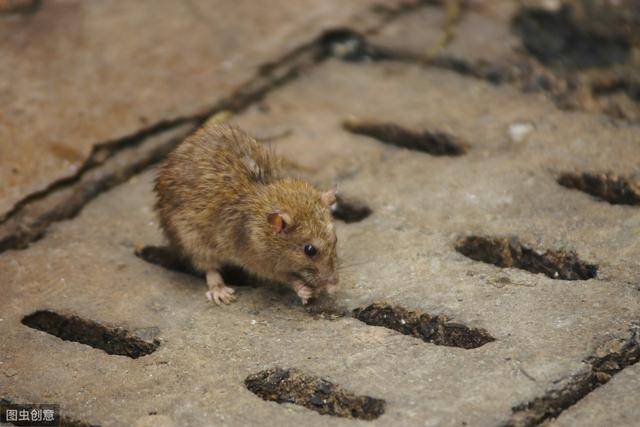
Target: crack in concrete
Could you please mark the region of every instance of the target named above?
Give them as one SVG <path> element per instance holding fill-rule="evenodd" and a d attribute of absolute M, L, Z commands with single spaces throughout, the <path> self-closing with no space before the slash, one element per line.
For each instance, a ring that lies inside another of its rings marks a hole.
<path fill-rule="evenodd" d="M 341 29 L 325 31 L 317 38 L 292 50 L 276 60 L 265 64 L 258 69 L 256 76 L 239 89 L 210 108 L 191 116 L 162 121 L 129 136 L 95 145 L 88 159 L 74 175 L 54 182 L 44 189 L 29 195 L 15 204 L 13 208 L 0 218 L 0 253 L 12 249 L 24 249 L 31 243 L 41 238 L 52 223 L 75 217 L 87 203 L 101 193 L 123 182 L 132 176 L 160 160 L 188 134 L 217 112 L 226 111 L 238 113 L 264 98 L 266 94 L 296 78 L 302 71 L 317 65 L 329 57 L 333 51 L 332 45 L 338 32 L 342 35 L 339 39 L 343 39 L 345 35 L 357 35 L 356 31 Z M 413 3 L 402 3 L 394 7 L 372 8 L 369 12 L 375 13 L 378 19 L 365 30 L 365 34 L 372 34 L 394 19 L 423 6 L 424 0 Z M 152 139 L 183 127 L 190 129 L 162 144 L 150 153 L 134 155 L 129 159 L 113 159 L 125 150 L 138 148 L 153 143 Z M 83 178 L 102 167 L 108 168 L 108 179 L 96 177 L 84 183 Z"/>
<path fill-rule="evenodd" d="M 512 408 L 513 413 L 510 419 L 505 423 L 503 427 L 537 426 L 550 419 L 558 417 L 561 413 L 577 403 L 599 387 L 605 384 L 615 375 L 624 369 L 637 363 L 640 359 L 640 326 L 632 324 L 629 337 L 613 344 L 615 347 L 602 356 L 594 355 L 584 361 L 587 365 L 586 369 L 574 375 L 567 380 L 561 380 L 557 382 L 565 385 L 560 388 L 550 390 L 542 396 Z"/>
<path fill-rule="evenodd" d="M 637 105 L 640 101 L 640 85 L 633 76 L 622 75 L 618 72 L 607 73 L 608 67 L 601 67 L 599 73 L 593 73 L 578 78 L 564 68 L 547 64 L 531 52 L 523 53 L 515 52 L 512 56 L 493 61 L 481 60 L 470 60 L 460 57 L 439 52 L 435 54 L 423 54 L 407 51 L 400 48 L 390 48 L 378 45 L 365 37 L 359 40 L 358 50 L 365 59 L 371 61 L 389 61 L 447 70 L 463 76 L 482 80 L 495 85 L 512 84 L 524 92 L 545 92 L 559 109 L 592 111 L 635 123 L 637 119 L 637 115 L 616 104 L 597 103 L 597 107 L 583 98 L 588 93 L 592 101 L 604 98 L 610 98 L 620 94 L 626 95 L 632 104 Z M 575 43 L 582 51 L 572 54 L 578 58 L 573 61 L 578 63 L 584 54 L 584 41 L 579 40 Z M 560 33 L 557 37 L 567 36 L 572 41 L 574 36 Z M 344 60 L 354 60 L 350 55 L 344 55 Z M 600 54 L 606 56 L 608 53 L 606 47 Z M 584 71 L 579 66 L 577 71 Z"/>

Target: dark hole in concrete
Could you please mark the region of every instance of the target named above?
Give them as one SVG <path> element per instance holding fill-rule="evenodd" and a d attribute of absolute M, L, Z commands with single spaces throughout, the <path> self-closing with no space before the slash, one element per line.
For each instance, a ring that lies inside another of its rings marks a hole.
<path fill-rule="evenodd" d="M 569 252 L 548 250 L 543 253 L 539 253 L 519 242 L 518 238 L 509 238 L 474 236 L 469 236 L 458 241 L 454 247 L 457 251 L 474 260 L 483 262 L 506 268 L 516 268 L 535 273 L 542 273 L 553 279 L 570 280 L 587 280 L 596 277 L 598 269 L 597 265 L 586 263 L 580 260 L 574 252 Z"/>
<path fill-rule="evenodd" d="M 513 414 L 510 420 L 505 424 L 509 427 L 541 425 L 545 421 L 557 417 L 565 410 L 572 406 L 593 391 L 609 381 L 613 376 L 625 368 L 636 364 L 640 359 L 640 343 L 638 339 L 637 327 L 633 327 L 630 338 L 602 357 L 591 357 L 586 360 L 588 367 L 585 371 L 575 375 L 562 389 L 550 390 L 544 395 L 531 401 L 512 408 Z"/>
<path fill-rule="evenodd" d="M 594 67 L 606 67 L 627 61 L 630 54 L 630 42 L 622 37 L 607 37 L 586 31 L 578 27 L 574 22 L 571 16 L 571 8 L 566 5 L 557 11 L 550 11 L 534 8 L 522 8 L 514 18 L 513 23 L 514 28 L 520 35 L 525 48 L 542 63 L 552 66 L 572 70 Z"/>
<path fill-rule="evenodd" d="M 338 195 L 336 198 L 336 202 L 331 208 L 332 216 L 336 219 L 349 223 L 358 222 L 368 217 L 373 211 L 365 204 L 357 200 L 348 198 L 348 199 Z"/>
<path fill-rule="evenodd" d="M 34 14 L 39 10 L 42 5 L 42 0 L 5 0 L 0 2 L 0 14 L 11 14 L 30 15 Z"/>
<path fill-rule="evenodd" d="M 636 183 L 626 178 L 609 173 L 605 174 L 579 173 L 565 173 L 560 176 L 556 182 L 565 187 L 582 191 L 612 204 L 636 205 L 640 205 L 640 183 Z"/>
<path fill-rule="evenodd" d="M 202 278 L 205 277 L 203 273 L 196 270 L 189 262 L 167 246 L 145 246 L 135 250 L 135 255 L 140 258 L 148 262 L 165 268 L 174 271 L 191 275 Z M 227 284 L 234 286 L 244 286 L 253 287 L 258 285 L 265 284 L 260 279 L 253 276 L 241 268 L 236 266 L 227 265 L 223 267 L 220 273 Z"/>
<path fill-rule="evenodd" d="M 353 317 L 369 325 L 376 326 L 382 326 L 413 337 L 419 338 L 429 343 L 466 349 L 473 349 L 495 340 L 488 332 L 482 329 L 477 329 L 451 322 L 446 316 L 433 316 L 428 314 L 408 310 L 402 307 L 379 303 L 375 303 L 363 308 L 358 308 L 353 311 Z"/>
<path fill-rule="evenodd" d="M 343 126 L 347 131 L 352 133 L 372 137 L 382 142 L 400 147 L 423 152 L 439 156 L 458 156 L 464 154 L 468 151 L 468 145 L 458 138 L 442 132 L 433 132 L 426 130 L 422 130 L 418 131 L 405 128 L 394 123 L 382 122 L 371 120 L 352 120 L 344 121 Z"/>
<path fill-rule="evenodd" d="M 334 57 L 351 62 L 362 62 L 376 59 L 377 53 L 369 47 L 368 43 L 362 35 L 349 29 L 337 29 L 324 33 L 320 40 L 320 54 L 322 58 L 330 57 Z"/>
<path fill-rule="evenodd" d="M 317 377 L 304 374 L 296 369 L 273 368 L 250 375 L 245 380 L 246 387 L 255 394 L 265 400 L 281 403 L 291 403 L 305 407 L 324 415 L 329 415 L 347 418 L 353 418 L 365 420 L 373 420 L 385 413 L 385 400 L 364 396 L 360 396 L 345 390 L 327 380 Z"/>
<path fill-rule="evenodd" d="M 592 93 L 596 96 L 607 96 L 622 93 L 627 95 L 632 100 L 636 102 L 640 102 L 640 84 L 631 81 L 623 78 L 616 78 L 603 81 L 598 81 L 592 84 Z"/>
<path fill-rule="evenodd" d="M 87 345 L 113 355 L 119 355 L 136 358 L 150 354 L 157 350 L 160 344 L 159 340 L 146 341 L 124 329 L 116 327 L 110 327 L 72 315 L 63 315 L 49 310 L 41 310 L 24 317 L 21 322 L 27 326 L 53 335 L 63 340 L 76 342 Z"/>

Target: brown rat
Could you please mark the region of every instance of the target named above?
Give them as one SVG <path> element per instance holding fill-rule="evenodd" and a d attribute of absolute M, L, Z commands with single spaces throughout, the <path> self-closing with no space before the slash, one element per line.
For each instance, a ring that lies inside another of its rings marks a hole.
<path fill-rule="evenodd" d="M 225 285 L 219 273 L 221 266 L 227 264 L 237 265 L 258 276 L 291 286 L 304 303 L 324 290 L 332 290 L 338 285 L 336 238 L 329 207 L 335 202 L 335 188 L 324 192 L 319 191 L 305 181 L 283 176 L 278 157 L 237 127 L 209 122 L 181 143 L 158 168 L 155 186 L 157 198 L 156 206 L 162 228 L 171 245 L 191 262 L 195 268 L 205 273 L 208 286 L 207 298 L 218 303 L 229 303 L 235 300 L 234 290 Z"/>

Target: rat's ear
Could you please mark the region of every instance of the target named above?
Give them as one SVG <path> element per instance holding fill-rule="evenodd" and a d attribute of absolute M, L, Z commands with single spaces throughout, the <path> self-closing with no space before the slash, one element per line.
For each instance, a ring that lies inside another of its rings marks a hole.
<path fill-rule="evenodd" d="M 291 219 L 289 215 L 285 213 L 275 212 L 268 215 L 267 218 L 268 222 L 276 233 L 280 233 L 285 231 L 291 223 Z"/>
<path fill-rule="evenodd" d="M 332 205 L 336 202 L 337 184 L 333 184 L 335 185 L 330 189 L 326 191 L 321 194 L 321 199 L 323 203 L 327 206 L 331 206 Z"/>

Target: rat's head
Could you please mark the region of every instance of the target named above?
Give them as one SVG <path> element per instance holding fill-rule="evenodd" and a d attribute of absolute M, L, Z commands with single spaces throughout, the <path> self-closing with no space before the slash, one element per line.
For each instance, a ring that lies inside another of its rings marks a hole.
<path fill-rule="evenodd" d="M 329 207 L 335 202 L 335 188 L 321 193 L 303 180 L 287 179 L 265 186 L 263 218 L 259 219 L 267 226 L 262 228 L 265 245 L 263 249 L 270 264 L 273 278 L 286 283 L 301 283 L 313 289 L 316 295 L 325 290 L 332 291 L 338 286 L 337 257 L 336 246 L 337 240 Z"/>

